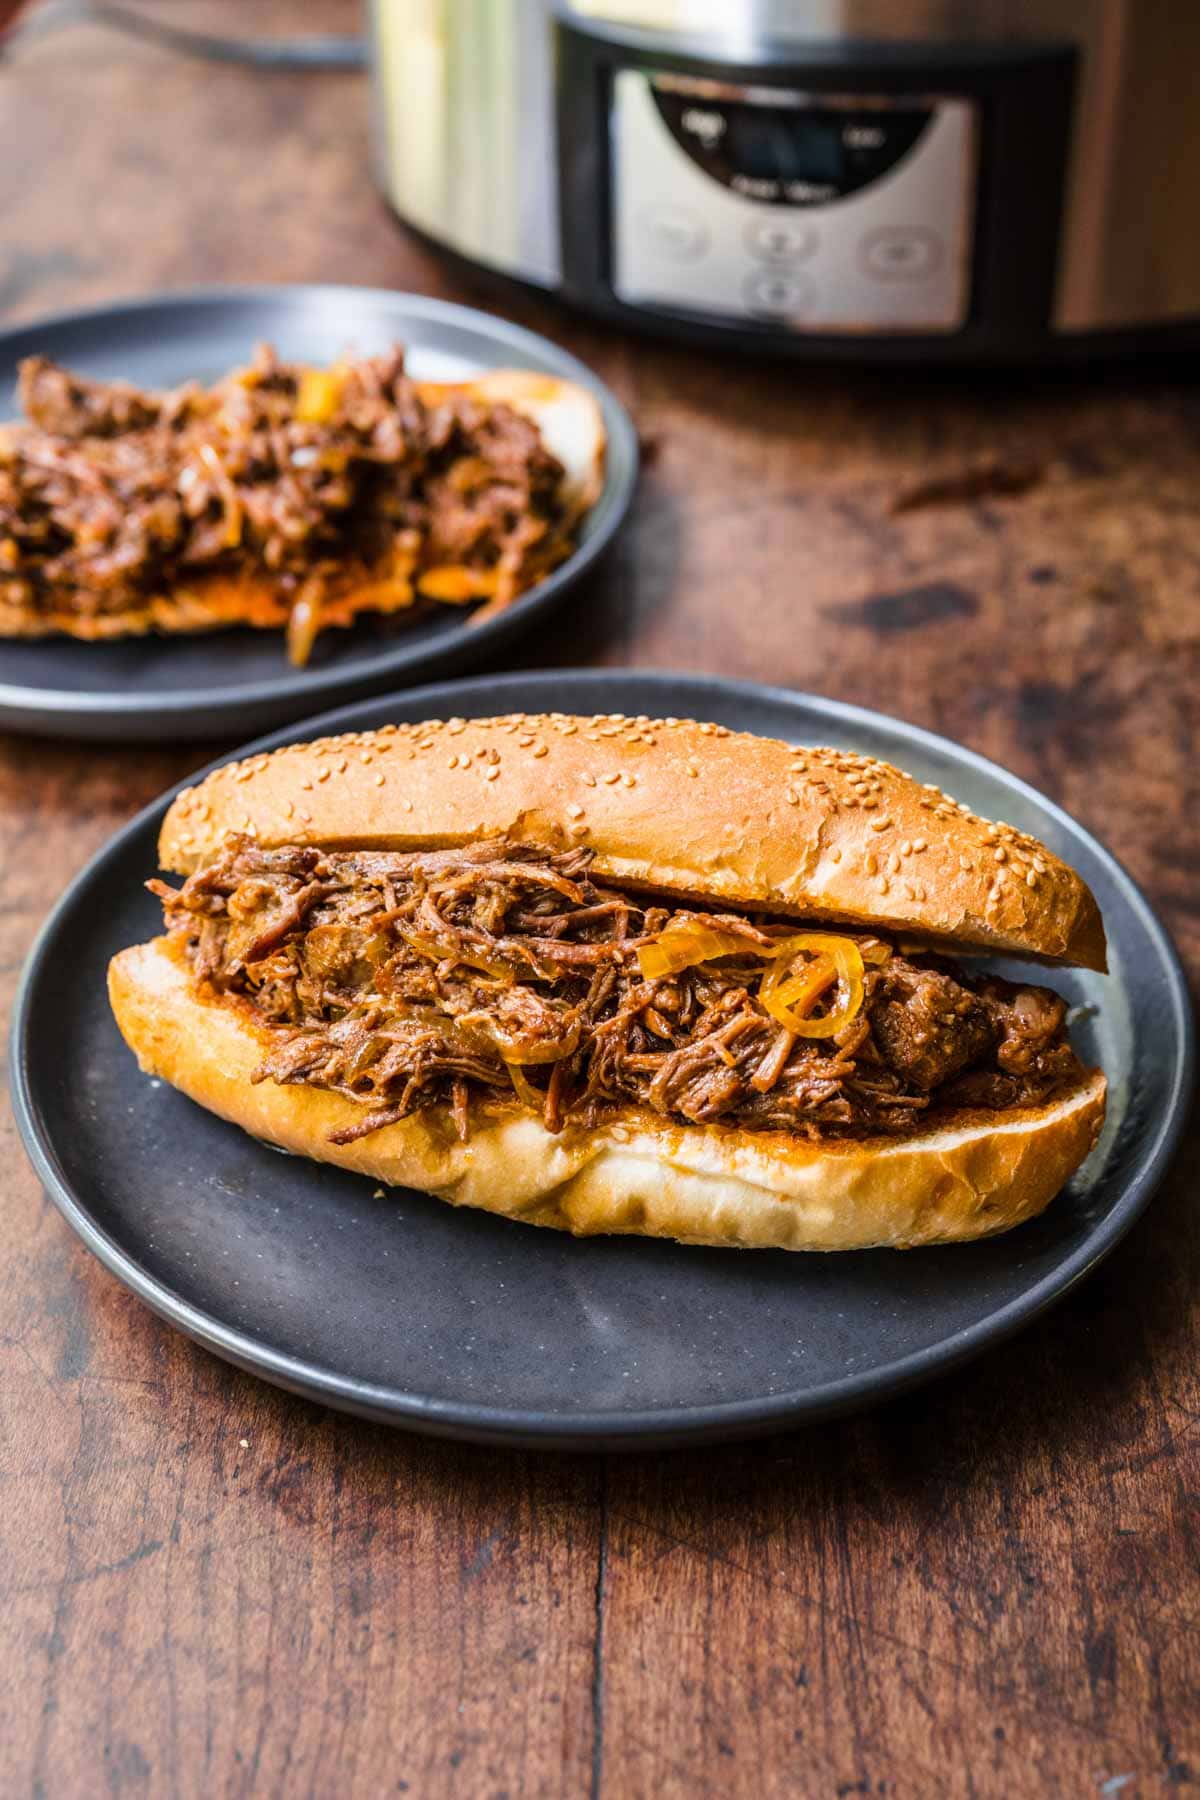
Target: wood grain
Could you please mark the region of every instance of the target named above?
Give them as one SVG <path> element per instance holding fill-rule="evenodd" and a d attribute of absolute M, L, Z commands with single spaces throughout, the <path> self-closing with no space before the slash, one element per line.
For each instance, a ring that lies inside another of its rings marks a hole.
<path fill-rule="evenodd" d="M 42 1197 L 3 1117 L 6 1264 L 0 1311 L 0 1793 L 37 1795 L 692 1796 L 1164 1795 L 1200 1782 L 1200 1624 L 1196 1532 L 1200 1468 L 1200 1239 L 1195 1135 L 1157 1203 L 1112 1261 L 1046 1320 L 966 1372 L 869 1417 L 748 1448 L 602 1461 L 510 1455 L 425 1443 L 320 1412 L 229 1370 L 166 1329 L 99 1270 Z M 1000 380 L 787 370 L 631 340 L 510 291 L 501 309 L 575 349 L 615 385 L 654 448 L 630 531 L 603 574 L 547 634 L 516 647 L 509 664 L 653 664 L 772 680 L 878 706 L 954 736 L 1035 780 L 1103 835 L 1164 910 L 1194 976 L 1200 965 L 1200 530 L 1200 402 L 1184 371 L 1154 368 Z M 162 284 L 327 277 L 480 298 L 395 228 L 365 177 L 365 94 L 356 76 L 264 76 L 181 61 L 94 30 L 71 30 L 0 61 L 0 317 L 5 322 Z M 210 747 L 108 750 L 8 740 L 0 748 L 0 978 L 5 1006 L 46 905 L 109 832 Z M 998 455 L 1046 464 L 1045 479 L 1023 496 L 891 516 L 890 500 L 918 476 Z M 259 0 L 253 29 L 353 29 L 356 9 L 335 0 Z M 171 17 L 228 30 L 249 27 L 233 0 L 175 0 Z"/>

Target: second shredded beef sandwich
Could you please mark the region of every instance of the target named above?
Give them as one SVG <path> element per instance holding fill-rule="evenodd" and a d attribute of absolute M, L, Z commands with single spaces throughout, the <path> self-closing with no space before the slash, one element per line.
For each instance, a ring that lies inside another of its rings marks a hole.
<path fill-rule="evenodd" d="M 1042 1210 L 1092 1148 L 1104 1117 L 1104 1076 L 1082 1065 L 1068 1038 L 1065 1001 L 1041 981 L 1017 985 L 971 966 L 981 950 L 1103 969 L 1105 936 L 1095 902 L 1081 879 L 1037 842 L 872 759 L 834 749 L 801 749 L 691 721 L 522 715 L 397 727 L 298 746 L 220 770 L 171 806 L 159 857 L 184 883 L 150 882 L 163 904 L 167 935 L 114 958 L 109 987 L 120 1027 L 145 1067 L 265 1140 L 387 1180 L 575 1233 L 623 1231 L 708 1243 L 823 1249 L 936 1242 L 990 1235 Z"/>

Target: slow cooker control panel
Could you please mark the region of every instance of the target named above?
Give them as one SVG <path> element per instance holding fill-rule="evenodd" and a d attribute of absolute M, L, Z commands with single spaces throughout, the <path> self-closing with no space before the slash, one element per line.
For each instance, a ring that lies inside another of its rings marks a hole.
<path fill-rule="evenodd" d="M 862 334 L 952 332 L 962 328 L 969 309 L 977 108 L 972 101 L 939 95 L 889 96 L 797 92 L 773 87 L 742 87 L 661 71 L 625 68 L 614 75 L 611 119 L 613 292 L 626 303 L 801 332 Z"/>

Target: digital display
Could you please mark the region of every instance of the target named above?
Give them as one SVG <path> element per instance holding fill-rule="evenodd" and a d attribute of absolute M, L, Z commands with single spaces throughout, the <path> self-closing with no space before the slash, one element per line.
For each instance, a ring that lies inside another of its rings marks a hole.
<path fill-rule="evenodd" d="M 691 160 L 724 185 L 760 202 L 799 205 L 825 204 L 862 189 L 885 174 L 915 146 L 932 115 L 926 106 L 836 107 L 817 103 L 795 106 L 722 100 L 711 102 L 679 94 L 666 84 L 654 87 L 655 102 L 672 135 Z"/>
<path fill-rule="evenodd" d="M 737 171 L 753 178 L 840 185 L 847 172 L 841 119 L 813 113 L 802 115 L 772 113 L 770 109 L 731 108 L 724 150 Z"/>

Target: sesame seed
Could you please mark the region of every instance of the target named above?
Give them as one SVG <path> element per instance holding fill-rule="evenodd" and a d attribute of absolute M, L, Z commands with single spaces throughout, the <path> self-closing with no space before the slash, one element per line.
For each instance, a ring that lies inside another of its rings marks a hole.
<path fill-rule="evenodd" d="M 1025 876 L 1026 885 L 1031 889 L 1037 889 L 1039 878 L 1034 869 L 1030 869 Z"/>
<path fill-rule="evenodd" d="M 619 772 L 610 772 L 602 777 L 601 779 L 605 785 L 616 785 L 621 779 Z"/>
<path fill-rule="evenodd" d="M 498 765 L 494 764 L 489 766 L 483 771 L 484 775 L 484 779 L 490 782 L 496 780 L 500 773 L 500 769 Z"/>
<path fill-rule="evenodd" d="M 887 868 L 890 874 L 895 875 L 899 873 L 901 866 L 901 859 L 899 855 L 894 852 L 888 858 Z"/>
<path fill-rule="evenodd" d="M 570 803 L 567 808 L 568 815 L 575 819 L 581 818 L 584 813 L 584 808 L 577 803 Z"/>
<path fill-rule="evenodd" d="M 632 789 L 636 784 L 636 777 L 628 773 L 621 775 L 621 784 L 627 788 Z"/>
<path fill-rule="evenodd" d="M 906 859 L 913 853 L 913 846 L 911 841 L 905 840 L 900 847 L 900 855 Z"/>
<path fill-rule="evenodd" d="M 377 787 L 383 787 L 385 784 L 385 776 L 381 773 L 377 773 L 374 777 L 374 785 Z"/>
<path fill-rule="evenodd" d="M 874 876 L 878 871 L 878 861 L 874 854 L 868 853 L 864 862 L 864 866 L 866 873 L 870 876 Z"/>
<path fill-rule="evenodd" d="M 876 887 L 880 895 L 885 896 L 888 894 L 890 886 L 889 879 L 885 876 L 881 876 Z"/>
<path fill-rule="evenodd" d="M 921 837 L 913 840 L 912 848 L 914 852 L 920 853 L 924 851 L 928 848 L 927 841 Z"/>
<path fill-rule="evenodd" d="M 344 758 L 337 763 L 337 772 L 341 774 L 345 773 L 348 767 L 348 760 Z"/>
<path fill-rule="evenodd" d="M 300 782 L 301 789 L 305 791 L 311 791 L 312 787 L 312 783 L 310 779 L 306 778 Z"/>
<path fill-rule="evenodd" d="M 569 835 L 575 838 L 582 838 L 587 836 L 589 828 L 586 824 L 576 823 L 569 827 Z"/>
<path fill-rule="evenodd" d="M 886 817 L 884 818 L 870 820 L 870 828 L 876 832 L 881 833 L 887 830 L 891 827 L 892 821 Z"/>
<path fill-rule="evenodd" d="M 1004 864 L 1007 859 L 1007 852 L 1002 845 L 995 849 L 993 853 L 994 859 L 997 864 Z"/>
<path fill-rule="evenodd" d="M 285 817 L 291 819 L 294 815 L 295 809 L 294 804 L 291 800 L 285 802 L 283 810 Z"/>
<path fill-rule="evenodd" d="M 596 777 L 589 772 L 584 774 L 581 779 L 584 785 L 589 788 L 594 788 L 596 785 Z"/>
<path fill-rule="evenodd" d="M 829 854 L 830 860 L 835 863 L 839 863 L 842 858 L 842 854 L 841 849 L 835 846 L 830 849 Z"/>
<path fill-rule="evenodd" d="M 327 766 L 318 771 L 317 782 L 322 783 L 328 780 L 330 775 L 330 770 Z"/>
<path fill-rule="evenodd" d="M 561 735 L 568 737 L 577 734 L 578 730 L 578 726 L 572 722 L 568 722 L 561 727 Z"/>
<path fill-rule="evenodd" d="M 797 806 L 800 802 L 799 796 L 795 791 L 788 789 L 785 796 L 787 804 L 791 806 Z"/>
<path fill-rule="evenodd" d="M 690 778 L 698 778 L 700 772 L 698 766 L 690 763 L 687 767 L 687 773 Z"/>
<path fill-rule="evenodd" d="M 548 747 L 543 743 L 535 745 L 532 754 L 535 759 L 543 757 L 548 754 Z"/>
<path fill-rule="evenodd" d="M 459 765 L 459 756 L 453 753 L 448 760 L 447 767 L 451 770 L 457 769 Z"/>

